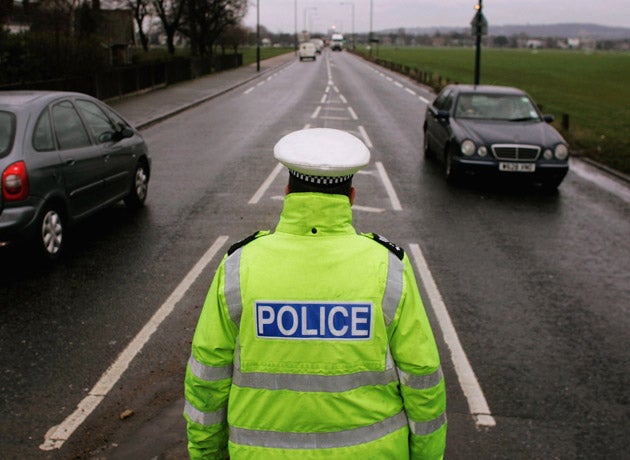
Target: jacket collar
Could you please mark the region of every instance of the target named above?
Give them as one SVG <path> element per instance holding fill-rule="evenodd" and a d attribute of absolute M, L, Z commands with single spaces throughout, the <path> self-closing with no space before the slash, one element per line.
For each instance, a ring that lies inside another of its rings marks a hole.
<path fill-rule="evenodd" d="M 291 193 L 285 196 L 283 208 L 279 222 L 276 228 L 276 232 L 305 236 L 330 236 L 352 234 L 357 234 L 352 225 L 352 212 L 349 199 L 345 196 L 320 193 L 302 193 Z"/>

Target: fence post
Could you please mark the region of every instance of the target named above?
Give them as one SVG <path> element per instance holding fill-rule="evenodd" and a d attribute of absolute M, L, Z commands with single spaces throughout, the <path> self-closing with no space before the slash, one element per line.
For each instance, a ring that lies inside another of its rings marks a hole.
<path fill-rule="evenodd" d="M 569 119 L 569 114 L 563 113 L 562 116 L 562 129 L 566 131 L 568 131 L 570 126 Z"/>

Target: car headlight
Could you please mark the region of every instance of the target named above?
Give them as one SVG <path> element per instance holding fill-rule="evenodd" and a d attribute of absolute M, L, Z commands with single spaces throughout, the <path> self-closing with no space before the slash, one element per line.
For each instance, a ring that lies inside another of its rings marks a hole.
<path fill-rule="evenodd" d="M 554 155 L 553 151 L 550 149 L 545 149 L 545 150 L 543 154 L 543 158 L 546 160 L 552 160 Z"/>
<path fill-rule="evenodd" d="M 461 144 L 460 149 L 463 155 L 467 156 L 471 156 L 475 153 L 476 149 L 476 147 L 475 143 L 471 140 L 467 139 L 468 140 L 464 140 Z"/>
<path fill-rule="evenodd" d="M 555 149 L 554 154 L 557 160 L 566 160 L 568 156 L 569 152 L 567 146 L 563 144 L 558 144 Z"/>
<path fill-rule="evenodd" d="M 480 146 L 477 150 L 477 154 L 481 157 L 485 157 L 488 153 L 488 149 L 484 146 Z"/>

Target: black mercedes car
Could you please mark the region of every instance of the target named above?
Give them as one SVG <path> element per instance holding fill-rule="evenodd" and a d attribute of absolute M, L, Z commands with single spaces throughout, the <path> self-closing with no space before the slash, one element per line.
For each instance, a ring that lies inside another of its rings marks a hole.
<path fill-rule="evenodd" d="M 546 188 L 554 189 L 559 186 L 569 169 L 569 151 L 567 141 L 549 124 L 554 118 L 549 115 L 543 115 L 528 94 L 518 88 L 483 85 L 448 85 L 438 95 L 432 104 L 428 106 L 424 124 L 424 151 L 427 156 L 434 157 L 443 162 L 447 180 L 453 181 L 467 174 L 490 173 L 495 175 L 530 179 Z"/>

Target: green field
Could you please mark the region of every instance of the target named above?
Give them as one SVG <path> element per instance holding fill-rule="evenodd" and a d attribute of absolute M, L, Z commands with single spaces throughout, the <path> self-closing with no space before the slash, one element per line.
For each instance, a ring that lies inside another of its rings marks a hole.
<path fill-rule="evenodd" d="M 554 115 L 556 119 L 554 124 L 570 143 L 572 153 L 586 156 L 630 175 L 630 85 L 626 82 L 630 71 L 630 53 L 550 50 L 483 49 L 480 68 L 480 84 L 486 84 L 515 86 L 527 91 L 546 113 Z M 471 48 L 394 48 L 382 47 L 373 51 L 375 57 L 441 76 L 451 82 L 474 83 L 475 50 Z M 569 131 L 561 131 L 562 114 L 569 114 Z"/>

